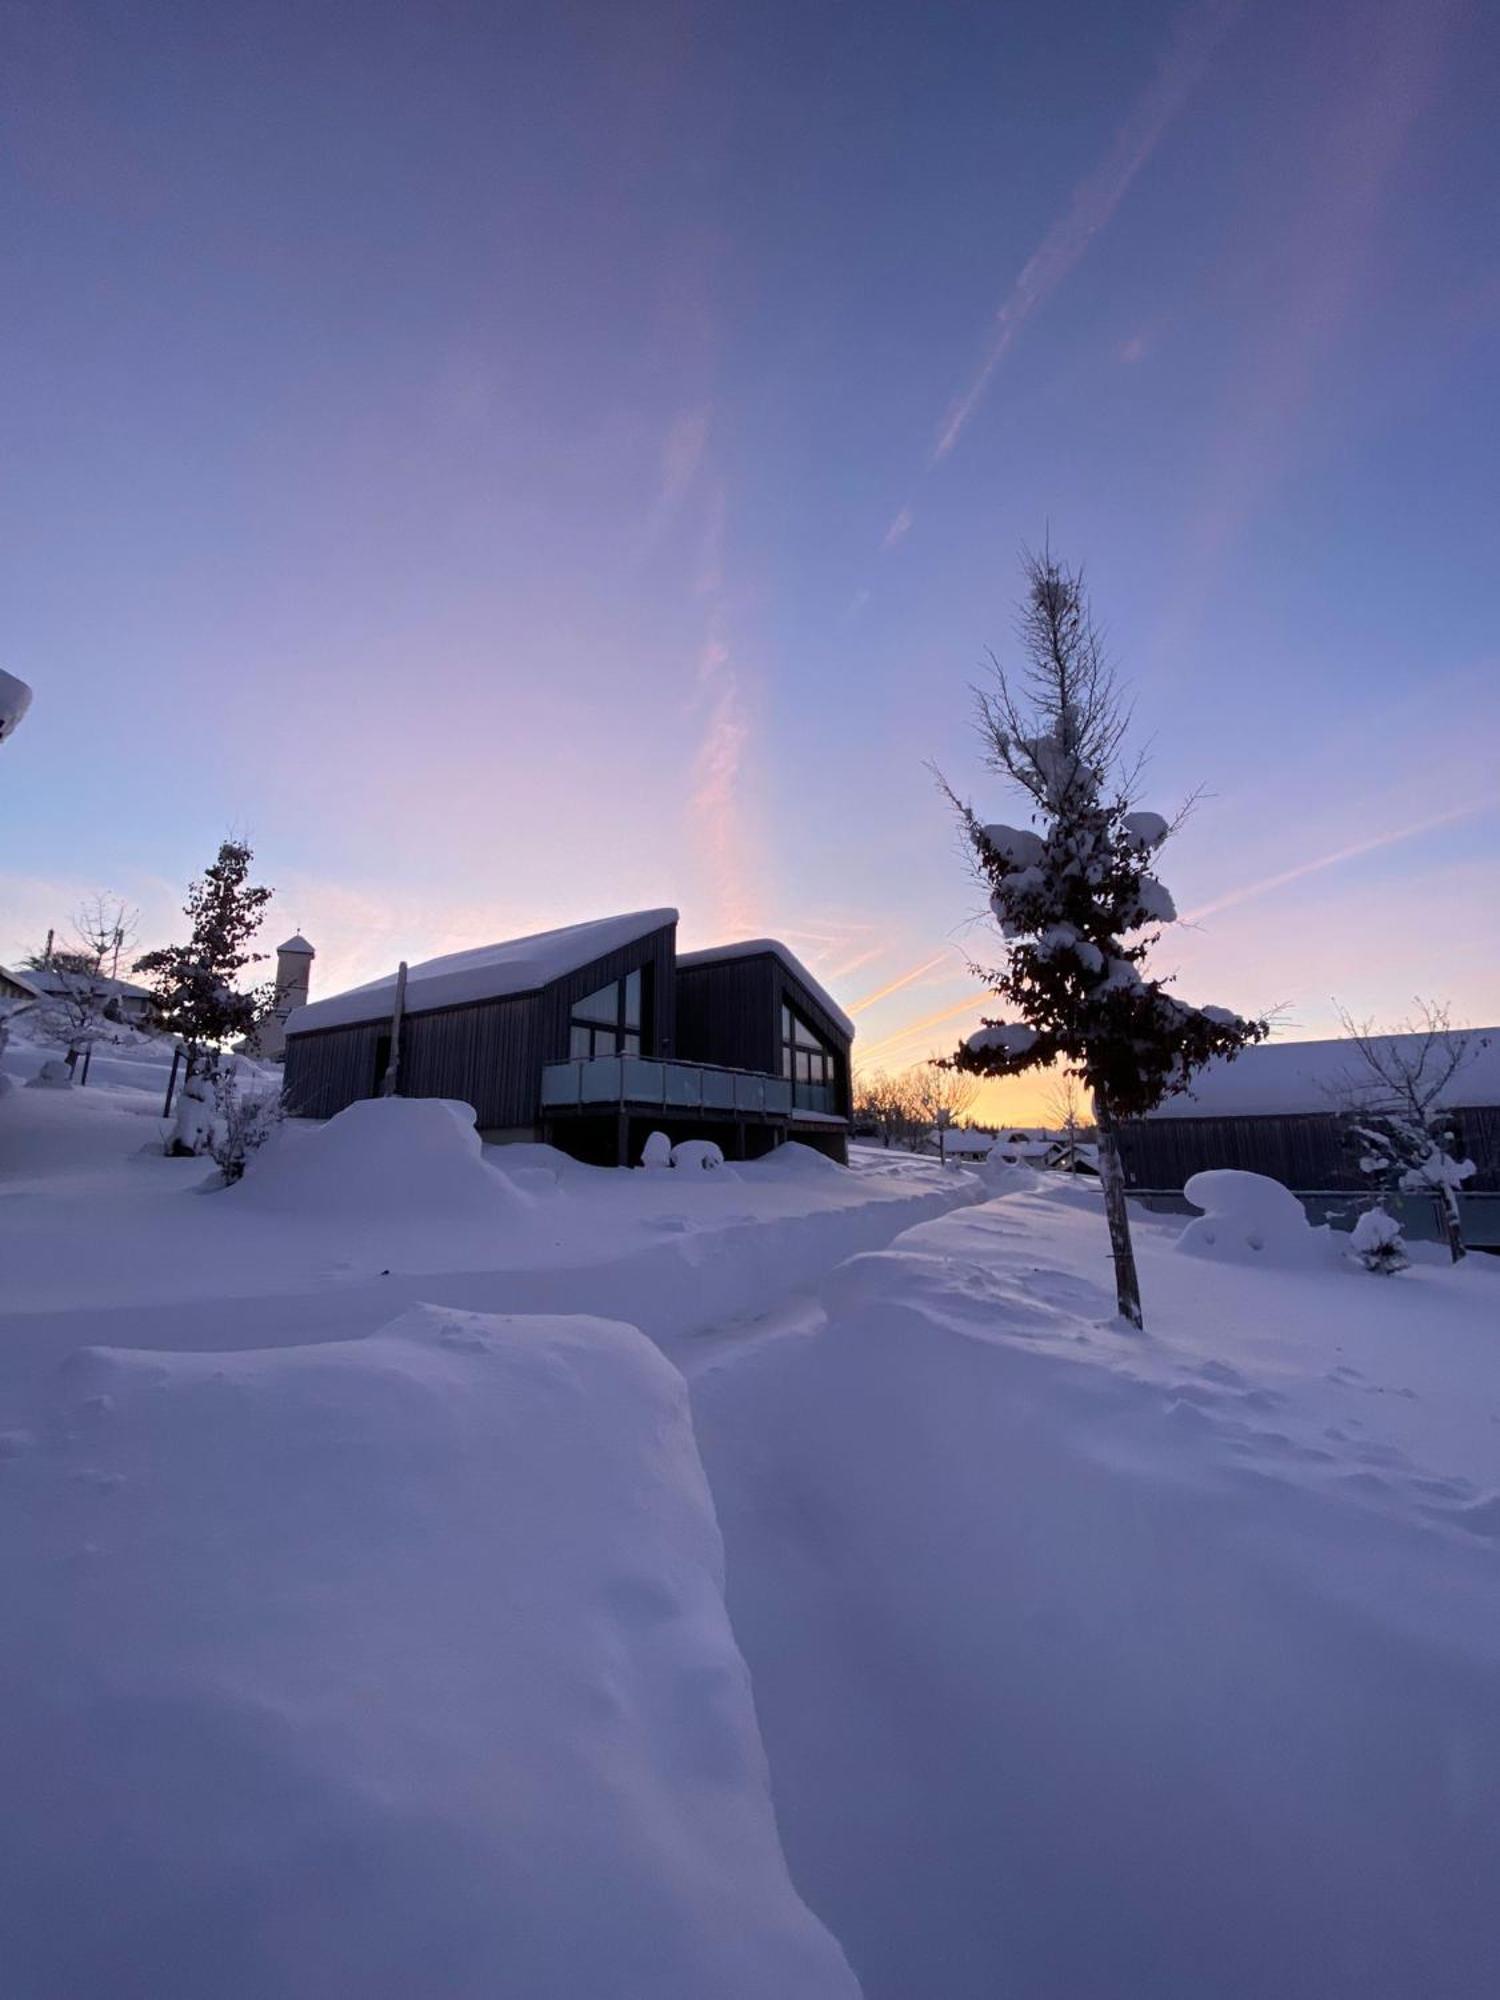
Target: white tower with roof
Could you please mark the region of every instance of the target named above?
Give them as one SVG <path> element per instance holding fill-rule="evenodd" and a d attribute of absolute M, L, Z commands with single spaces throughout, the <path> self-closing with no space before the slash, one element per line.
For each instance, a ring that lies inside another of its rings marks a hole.
<path fill-rule="evenodd" d="M 268 1060 L 281 1060 L 285 1052 L 285 1024 L 292 1011 L 308 1003 L 311 968 L 316 950 L 299 932 L 277 947 L 277 966 L 272 1010 L 256 1031 L 255 1039 L 259 1055 Z"/>

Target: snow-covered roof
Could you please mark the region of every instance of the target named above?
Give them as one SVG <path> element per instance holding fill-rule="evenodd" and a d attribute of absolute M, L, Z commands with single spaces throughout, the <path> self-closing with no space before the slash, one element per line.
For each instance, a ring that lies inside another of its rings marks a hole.
<path fill-rule="evenodd" d="M 129 981 L 110 977 L 101 973 L 76 972 L 61 968 L 43 968 L 29 970 L 23 978 L 42 994 L 62 995 L 86 988 L 88 992 L 101 999 L 152 1000 L 154 996 L 149 989 Z M 12 972 L 11 978 L 22 977 Z"/>
<path fill-rule="evenodd" d="M 443 956 L 408 967 L 405 1011 L 416 1012 L 530 992 L 677 921 L 677 910 L 664 908 L 600 919 Z M 383 1019 L 392 1011 L 396 981 L 395 971 L 377 980 L 295 1009 L 286 1022 L 287 1035 Z"/>
<path fill-rule="evenodd" d="M 42 988 L 36 984 L 36 974 L 29 971 L 22 971 L 0 965 L 0 979 L 16 986 L 36 997 L 41 997 Z"/>
<path fill-rule="evenodd" d="M 684 968 L 754 956 L 773 955 L 802 983 L 835 1022 L 852 1038 L 856 1032 L 854 1024 L 785 944 L 776 939 L 761 938 L 720 945 L 677 955 L 676 965 Z"/>
<path fill-rule="evenodd" d="M 315 948 L 298 932 L 277 947 L 278 954 L 292 953 L 315 956 Z"/>
<path fill-rule="evenodd" d="M 1329 1113 L 1342 1086 L 1364 1084 L 1361 1060 L 1351 1042 L 1341 1038 L 1320 1041 L 1267 1043 L 1248 1048 L 1232 1061 L 1216 1059 L 1201 1071 L 1189 1091 L 1169 1098 L 1148 1116 L 1159 1119 Z M 1472 1055 L 1443 1094 L 1441 1102 L 1454 1106 L 1500 1105 L 1500 1027 L 1467 1031 Z M 1422 1038 L 1410 1035 L 1376 1036 L 1376 1040 L 1414 1053 Z"/>

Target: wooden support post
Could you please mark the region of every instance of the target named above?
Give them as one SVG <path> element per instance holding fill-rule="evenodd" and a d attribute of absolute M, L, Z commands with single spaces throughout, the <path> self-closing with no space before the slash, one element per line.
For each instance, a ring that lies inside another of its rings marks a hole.
<path fill-rule="evenodd" d="M 388 1098 L 399 1093 L 400 1041 L 408 971 L 407 962 L 401 961 L 398 967 L 391 1020 L 389 1057 L 381 1088 L 381 1095 Z"/>
<path fill-rule="evenodd" d="M 617 1166 L 626 1167 L 630 1166 L 629 1153 L 629 1114 L 622 1104 L 617 1115 Z"/>
<path fill-rule="evenodd" d="M 181 1045 L 175 1047 L 161 1116 L 165 1118 L 170 1115 L 182 1057 Z"/>

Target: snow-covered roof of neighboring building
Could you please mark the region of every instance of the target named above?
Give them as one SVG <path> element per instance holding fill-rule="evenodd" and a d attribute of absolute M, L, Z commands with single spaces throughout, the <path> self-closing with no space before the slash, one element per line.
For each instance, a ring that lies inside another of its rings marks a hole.
<path fill-rule="evenodd" d="M 777 939 L 759 938 L 677 954 L 677 965 L 684 968 L 767 954 L 774 956 L 799 980 L 837 1024 L 852 1038 L 856 1032 L 854 1024 L 808 970 L 786 946 Z"/>
<path fill-rule="evenodd" d="M 62 968 L 44 967 L 28 970 L 24 977 L 39 993 L 61 995 L 85 989 L 102 1000 L 119 999 L 149 1001 L 155 997 L 149 989 L 129 981 L 110 977 L 101 973 L 77 972 Z M 13 978 L 22 976 L 11 973 Z"/>
<path fill-rule="evenodd" d="M 0 979 L 37 998 L 41 998 L 43 989 L 35 983 L 36 976 L 33 972 L 14 969 L 0 965 Z"/>
<path fill-rule="evenodd" d="M 531 992 L 678 921 L 676 909 L 664 908 L 595 920 L 431 959 L 408 967 L 405 1010 L 410 1013 Z M 395 971 L 377 980 L 295 1009 L 285 1023 L 288 1035 L 382 1019 L 392 1012 L 396 982 Z"/>
<path fill-rule="evenodd" d="M 1232 1061 L 1216 1059 L 1201 1071 L 1189 1091 L 1172 1096 L 1148 1116 L 1156 1119 L 1326 1113 L 1334 1109 L 1341 1086 L 1366 1084 L 1368 1075 L 1352 1042 L 1342 1038 L 1318 1041 L 1266 1043 L 1248 1048 Z M 1500 1105 L 1500 1027 L 1467 1031 L 1471 1054 L 1440 1099 L 1450 1106 Z M 1376 1036 L 1378 1043 L 1394 1043 L 1398 1050 L 1414 1054 L 1423 1037 L 1411 1035 Z"/>

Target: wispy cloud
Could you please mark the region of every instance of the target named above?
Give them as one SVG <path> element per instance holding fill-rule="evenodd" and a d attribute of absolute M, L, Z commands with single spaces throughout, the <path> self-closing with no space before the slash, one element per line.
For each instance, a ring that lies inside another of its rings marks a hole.
<path fill-rule="evenodd" d="M 950 454 L 985 394 L 989 382 L 1028 319 L 1071 273 L 1095 237 L 1110 221 L 1172 121 L 1197 86 L 1213 54 L 1242 7 L 1243 0 L 1209 0 L 1181 17 L 1153 80 L 1134 105 L 1101 163 L 1075 190 L 1066 212 L 1055 222 L 1020 273 L 996 312 L 987 349 L 976 374 L 948 410 L 933 446 L 932 463 Z"/>
<path fill-rule="evenodd" d="M 882 542 L 882 548 L 888 550 L 897 545 L 906 535 L 913 524 L 914 516 L 911 506 L 904 506 L 893 519 L 888 528 Z"/>
<path fill-rule="evenodd" d="M 1231 891 L 1182 915 L 1182 922 L 1196 922 L 1258 898 L 1352 860 L 1374 853 L 1491 809 L 1493 801 L 1476 801 L 1340 848 Z"/>
<path fill-rule="evenodd" d="M 742 797 L 743 769 L 751 732 L 740 680 L 729 645 L 724 582 L 724 492 L 716 486 L 708 513 L 698 586 L 708 601 L 705 639 L 697 660 L 698 699 L 707 715 L 693 765 L 687 816 L 691 840 L 700 860 L 711 926 L 721 937 L 754 930 L 759 899 L 754 890 L 752 845 L 746 829 Z"/>

